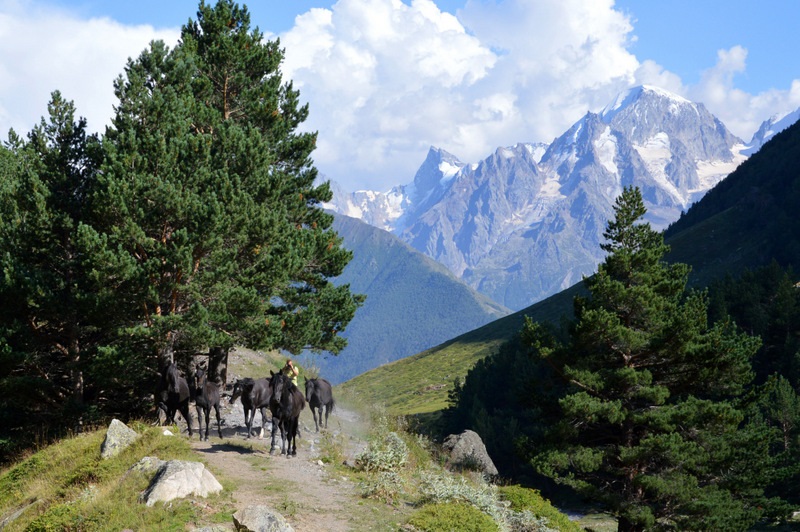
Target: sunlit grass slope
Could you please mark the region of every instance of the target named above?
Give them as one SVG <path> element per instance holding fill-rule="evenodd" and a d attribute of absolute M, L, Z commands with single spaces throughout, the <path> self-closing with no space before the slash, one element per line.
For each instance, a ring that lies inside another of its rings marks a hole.
<path fill-rule="evenodd" d="M 368 404 L 383 404 L 391 414 L 413 414 L 435 412 L 447 406 L 447 396 L 456 378 L 463 379 L 469 369 L 479 360 L 496 351 L 503 342 L 520 332 L 526 315 L 537 321 L 556 323 L 572 312 L 572 300 L 582 285 L 578 284 L 533 306 L 490 323 L 423 352 L 373 369 L 342 384 L 342 389 Z"/>

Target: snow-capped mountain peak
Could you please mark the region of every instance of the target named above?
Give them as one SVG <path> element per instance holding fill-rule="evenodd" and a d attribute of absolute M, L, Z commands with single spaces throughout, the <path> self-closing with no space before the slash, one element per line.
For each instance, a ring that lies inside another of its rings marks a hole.
<path fill-rule="evenodd" d="M 763 122 L 759 128 L 754 134 L 748 146 L 742 153 L 746 155 L 751 155 L 757 151 L 769 140 L 775 135 L 792 125 L 800 119 L 800 107 L 794 111 L 786 113 L 774 115 Z"/>
<path fill-rule="evenodd" d="M 409 245 L 437 260 L 475 289 L 510 308 L 519 309 L 567 287 L 592 272 L 603 258 L 599 245 L 606 222 L 613 217 L 613 202 L 624 186 L 639 186 L 648 210 L 648 220 L 655 228 L 664 228 L 745 160 L 743 141 L 735 136 L 703 106 L 658 87 L 643 85 L 622 93 L 599 113 L 588 112 L 550 144 L 519 144 L 498 148 L 482 161 L 465 164 L 446 151 L 432 146 L 411 183 L 386 193 L 357 193 L 335 197 L 332 203 L 340 213 L 356 212 L 361 220 L 394 233 Z M 793 120 L 784 116 L 763 127 L 765 137 L 778 131 L 784 120 Z"/>
<path fill-rule="evenodd" d="M 680 106 L 695 106 L 692 102 L 678 95 L 664 89 L 658 87 L 647 85 L 640 85 L 618 95 L 616 99 L 599 113 L 602 120 L 606 123 L 610 123 L 617 114 L 643 100 L 658 100 L 665 102 L 669 105 Z"/>

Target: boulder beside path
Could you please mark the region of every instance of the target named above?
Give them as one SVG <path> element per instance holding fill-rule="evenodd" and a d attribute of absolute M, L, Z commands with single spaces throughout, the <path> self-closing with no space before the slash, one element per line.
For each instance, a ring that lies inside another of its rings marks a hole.
<path fill-rule="evenodd" d="M 475 470 L 489 476 L 497 476 L 499 473 L 495 465 L 490 457 L 482 440 L 478 434 L 471 430 L 466 430 L 460 434 L 449 435 L 444 441 L 443 448 L 448 455 L 447 466 L 452 470 Z"/>
<path fill-rule="evenodd" d="M 145 502 L 147 506 L 152 506 L 158 501 L 166 502 L 191 495 L 206 497 L 223 489 L 212 473 L 205 468 L 204 464 L 198 462 L 171 460 L 160 464 L 149 486 L 140 496 L 140 501 Z"/>

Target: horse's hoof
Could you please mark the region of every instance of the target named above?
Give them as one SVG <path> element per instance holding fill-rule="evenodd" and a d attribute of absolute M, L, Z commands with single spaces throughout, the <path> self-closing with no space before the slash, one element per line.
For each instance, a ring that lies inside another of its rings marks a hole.
<path fill-rule="evenodd" d="M 274 455 L 275 453 L 275 449 L 270 449 L 269 453 L 270 455 Z"/>

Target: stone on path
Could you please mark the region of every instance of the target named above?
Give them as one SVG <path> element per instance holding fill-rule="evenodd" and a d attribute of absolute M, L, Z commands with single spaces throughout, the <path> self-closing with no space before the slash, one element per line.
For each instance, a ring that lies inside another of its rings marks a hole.
<path fill-rule="evenodd" d="M 266 506 L 260 505 L 249 506 L 235 513 L 233 517 L 235 529 L 239 532 L 293 532 L 293 528 L 286 521 L 283 516 Z"/>

